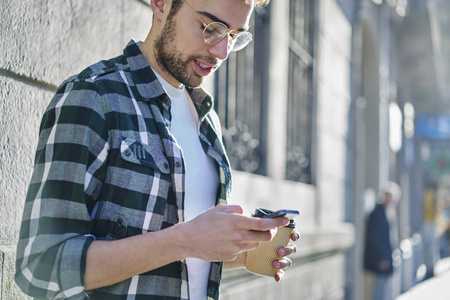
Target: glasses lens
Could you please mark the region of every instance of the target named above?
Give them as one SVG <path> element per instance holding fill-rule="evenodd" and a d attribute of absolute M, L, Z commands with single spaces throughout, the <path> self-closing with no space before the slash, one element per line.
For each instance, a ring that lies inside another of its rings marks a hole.
<path fill-rule="evenodd" d="M 214 44 L 220 42 L 223 38 L 227 36 L 228 32 L 228 28 L 225 24 L 218 22 L 214 22 L 207 25 L 204 30 L 203 33 L 204 42 L 207 44 Z M 252 39 L 251 33 L 247 32 L 240 32 L 240 33 L 233 35 L 230 41 L 230 46 L 232 51 L 237 51 L 243 49 Z"/>
<path fill-rule="evenodd" d="M 213 44 L 217 43 L 223 39 L 227 34 L 228 28 L 223 24 L 218 22 L 214 22 L 209 24 L 205 27 L 205 28 L 203 32 L 203 37 L 206 44 Z"/>
<path fill-rule="evenodd" d="M 238 51 L 242 49 L 248 45 L 252 40 L 252 36 L 251 33 L 247 32 L 241 32 L 233 38 L 231 46 L 232 46 L 232 51 Z"/>

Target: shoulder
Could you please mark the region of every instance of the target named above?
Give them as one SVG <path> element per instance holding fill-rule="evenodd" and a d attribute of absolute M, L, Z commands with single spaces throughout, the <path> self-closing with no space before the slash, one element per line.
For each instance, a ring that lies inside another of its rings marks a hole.
<path fill-rule="evenodd" d="M 104 76 L 113 73 L 117 72 L 119 70 L 119 66 L 113 59 L 108 60 L 103 60 L 96 63 L 86 68 L 77 75 L 71 78 L 75 81 L 95 82 L 100 79 Z"/>
<path fill-rule="evenodd" d="M 379 217 L 383 212 L 383 208 L 378 204 L 377 203 L 373 210 L 371 214 L 371 215 L 375 217 Z"/>
<path fill-rule="evenodd" d="M 85 89 L 93 89 L 96 84 L 100 81 L 102 77 L 106 75 L 117 71 L 116 65 L 110 60 L 104 60 L 106 61 L 101 61 L 86 68 L 78 74 L 72 76 L 63 81 L 57 90 L 57 94 L 73 89 L 77 91 Z"/>
<path fill-rule="evenodd" d="M 102 89 L 106 89 L 105 92 L 110 92 L 107 88 L 113 88 L 116 84 L 104 84 L 111 81 L 116 83 L 121 82 L 120 77 L 121 77 L 120 72 L 123 71 L 127 71 L 129 67 L 126 62 L 123 56 L 119 56 L 114 58 L 106 60 L 102 60 L 96 63 L 89 66 L 83 70 L 78 74 L 72 76 L 63 82 L 59 89 L 61 89 L 61 87 L 74 86 L 76 90 L 83 89 L 83 87 L 87 89 L 91 89 L 95 87 L 100 93 Z"/>
<path fill-rule="evenodd" d="M 105 60 L 100 61 L 86 68 L 78 74 L 71 76 L 62 83 L 57 90 L 53 102 L 58 101 L 62 98 L 65 105 L 82 106 L 91 106 L 99 105 L 102 100 L 99 100 L 105 95 L 111 96 L 117 94 L 123 90 L 122 83 L 119 72 L 125 69 L 127 67 L 118 62 L 116 57 L 115 59 Z M 92 101 L 96 99 L 99 101 Z"/>

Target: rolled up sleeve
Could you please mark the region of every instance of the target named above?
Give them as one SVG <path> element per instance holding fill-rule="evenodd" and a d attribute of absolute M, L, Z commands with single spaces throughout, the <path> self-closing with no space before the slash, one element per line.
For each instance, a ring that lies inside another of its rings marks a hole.
<path fill-rule="evenodd" d="M 16 268 L 16 282 L 25 294 L 38 298 L 65 299 L 85 299 L 84 278 L 87 250 L 95 237 L 91 235 L 92 227 L 91 213 L 101 188 L 105 172 L 105 165 L 108 149 L 108 137 L 104 109 L 99 92 L 93 83 L 68 81 L 60 87 L 45 113 L 42 120 L 33 173 L 29 187 L 25 204 L 17 249 Z"/>

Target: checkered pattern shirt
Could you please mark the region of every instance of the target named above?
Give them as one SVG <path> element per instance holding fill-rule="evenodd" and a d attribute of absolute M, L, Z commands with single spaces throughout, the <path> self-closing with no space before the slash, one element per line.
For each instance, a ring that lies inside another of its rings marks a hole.
<path fill-rule="evenodd" d="M 83 282 L 87 249 L 93 240 L 114 240 L 161 230 L 183 221 L 185 166 L 181 150 L 170 132 L 170 99 L 164 91 L 140 50 L 139 43 L 131 41 L 124 50 L 123 55 L 95 64 L 67 80 L 60 86 L 45 113 L 41 124 L 34 169 L 26 200 L 17 251 L 16 272 L 16 282 L 26 294 L 37 298 L 78 299 L 188 299 L 188 279 L 185 261 L 178 261 L 110 286 L 91 291 L 85 291 Z M 201 89 L 188 90 L 200 117 L 200 140 L 205 153 L 216 161 L 221 183 L 216 203 L 226 203 L 231 188 L 231 170 L 221 139 L 220 126 L 217 115 L 212 109 L 212 98 Z M 222 263 L 212 263 L 207 291 L 208 299 L 218 299 Z"/>

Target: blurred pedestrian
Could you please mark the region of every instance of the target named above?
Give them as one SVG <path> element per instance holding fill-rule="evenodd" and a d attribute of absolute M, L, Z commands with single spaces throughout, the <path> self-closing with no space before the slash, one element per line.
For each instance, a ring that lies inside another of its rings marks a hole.
<path fill-rule="evenodd" d="M 373 290 L 369 298 L 367 299 L 376 300 L 387 300 L 391 299 L 387 292 L 388 281 L 393 273 L 392 247 L 390 233 L 390 226 L 387 215 L 387 209 L 395 200 L 394 192 L 390 187 L 380 193 L 376 206 L 370 214 L 367 222 L 364 261 L 364 267 L 367 272 L 373 275 L 374 282 L 372 286 Z"/>
<path fill-rule="evenodd" d="M 438 250 L 437 227 L 436 228 L 437 218 L 437 204 L 435 194 L 436 186 L 433 184 L 429 184 L 424 194 L 423 205 L 423 220 L 422 227 L 423 251 L 423 257 L 426 268 L 425 280 L 430 278 L 434 276 L 434 266 L 438 259 L 439 252 Z"/>
<path fill-rule="evenodd" d="M 446 258 L 450 256 L 450 221 L 447 221 L 444 229 L 439 239 L 440 245 L 440 258 Z"/>

